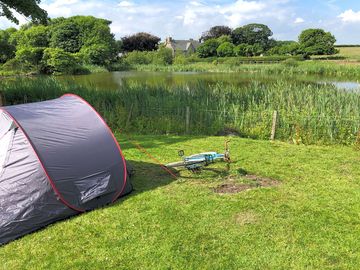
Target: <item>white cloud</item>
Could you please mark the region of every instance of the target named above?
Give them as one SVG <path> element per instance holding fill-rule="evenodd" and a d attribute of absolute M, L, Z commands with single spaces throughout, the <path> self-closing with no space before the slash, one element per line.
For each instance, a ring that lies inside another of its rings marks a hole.
<path fill-rule="evenodd" d="M 349 9 L 342 13 L 338 16 L 344 22 L 360 22 L 360 11 L 356 12 L 351 9 Z"/>
<path fill-rule="evenodd" d="M 134 6 L 134 3 L 127 1 L 121 1 L 118 5 L 118 6 L 123 7 L 130 7 Z"/>
<path fill-rule="evenodd" d="M 297 17 L 294 22 L 296 24 L 300 24 L 305 22 L 305 20 L 303 18 L 299 17 Z"/>

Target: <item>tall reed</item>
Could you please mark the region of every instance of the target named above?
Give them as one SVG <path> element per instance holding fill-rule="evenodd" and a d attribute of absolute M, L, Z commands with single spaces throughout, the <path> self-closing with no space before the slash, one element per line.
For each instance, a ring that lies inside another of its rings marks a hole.
<path fill-rule="evenodd" d="M 0 88 L 3 92 L 7 105 L 14 104 L 39 101 L 58 97 L 67 92 L 78 94 L 87 100 L 102 114 L 113 129 L 121 128 L 129 132 L 147 134 L 181 134 L 185 133 L 186 106 L 190 107 L 190 133 L 195 134 L 214 135 L 228 129 L 238 132 L 241 136 L 267 140 L 270 136 L 273 110 L 277 110 L 279 114 L 276 136 L 278 140 L 291 141 L 295 140 L 308 144 L 320 143 L 325 144 L 351 144 L 355 143 L 360 124 L 360 93 L 339 90 L 330 85 L 299 82 L 293 82 L 282 80 L 265 84 L 255 82 L 244 86 L 224 84 L 208 85 L 200 83 L 189 88 L 184 86 L 170 87 L 165 84 L 154 86 L 132 83 L 123 85 L 120 89 L 107 91 L 83 87 L 70 83 L 61 83 L 51 78 L 35 78 L 7 80 L 0 82 Z"/>

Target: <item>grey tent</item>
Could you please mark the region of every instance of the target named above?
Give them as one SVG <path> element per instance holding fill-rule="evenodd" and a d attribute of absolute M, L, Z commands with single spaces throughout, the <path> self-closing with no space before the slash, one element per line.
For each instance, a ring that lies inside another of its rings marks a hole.
<path fill-rule="evenodd" d="M 0 245 L 59 220 L 111 203 L 132 190 L 125 159 L 122 154 L 120 147 L 111 131 L 101 117 L 86 101 L 75 95 L 67 94 L 60 98 L 42 102 L 4 107 L 0 108 Z"/>

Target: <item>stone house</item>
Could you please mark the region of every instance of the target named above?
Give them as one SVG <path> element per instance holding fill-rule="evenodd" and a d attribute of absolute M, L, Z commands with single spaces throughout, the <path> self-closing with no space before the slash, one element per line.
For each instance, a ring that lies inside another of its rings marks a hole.
<path fill-rule="evenodd" d="M 200 42 L 193 39 L 185 40 L 175 40 L 171 38 L 173 37 L 167 37 L 164 44 L 166 48 L 170 48 L 173 52 L 173 55 L 175 55 L 175 52 L 181 52 L 187 55 L 194 53 L 199 46 L 200 44 Z"/>

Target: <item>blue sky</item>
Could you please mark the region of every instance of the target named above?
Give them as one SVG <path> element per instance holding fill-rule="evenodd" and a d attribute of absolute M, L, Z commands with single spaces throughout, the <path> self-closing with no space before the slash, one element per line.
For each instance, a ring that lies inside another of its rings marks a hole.
<path fill-rule="evenodd" d="M 339 44 L 360 44 L 360 0 L 232 0 L 180 0 L 176 1 L 120 0 L 107 0 L 103 1 L 87 0 L 43 0 L 40 5 L 48 11 L 50 17 L 81 15 L 91 15 L 108 19 L 113 22 L 111 26 L 113 32 L 117 38 L 141 31 L 149 32 L 163 38 L 170 36 L 180 39 L 199 38 L 202 32 L 215 25 L 227 25 L 233 28 L 249 23 L 257 22 L 269 25 L 274 33 L 274 38 L 284 40 L 296 40 L 301 30 L 308 28 L 322 28 L 333 33 L 336 37 Z M 5 28 L 13 25 L 0 16 L 0 28 Z M 26 23 L 26 19 L 19 15 L 20 23 Z"/>

